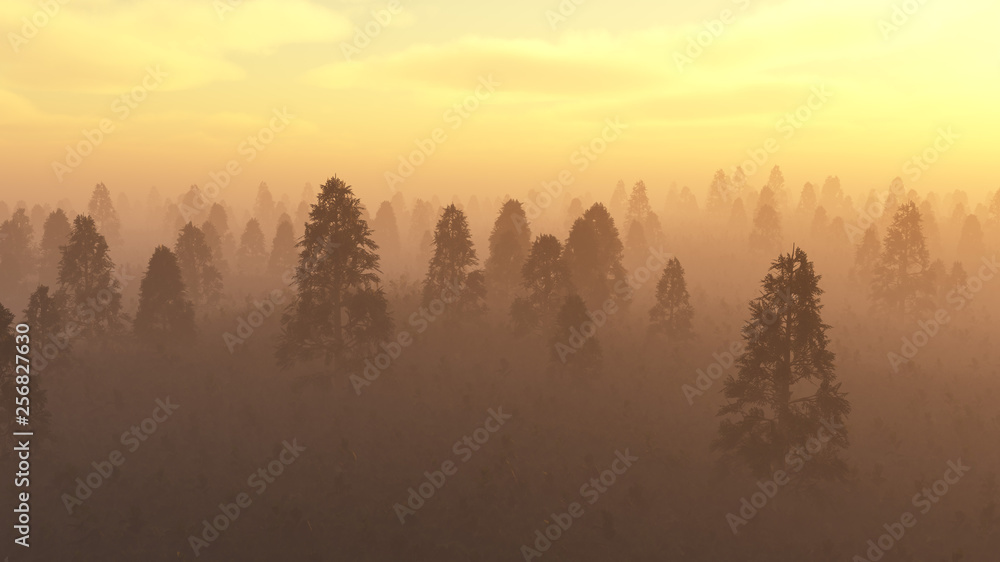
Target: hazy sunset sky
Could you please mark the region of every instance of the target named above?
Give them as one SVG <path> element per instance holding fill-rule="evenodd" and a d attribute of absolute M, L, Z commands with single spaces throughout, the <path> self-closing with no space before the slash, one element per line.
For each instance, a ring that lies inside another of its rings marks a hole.
<path fill-rule="evenodd" d="M 398 189 L 409 195 L 485 192 L 518 196 L 569 169 L 580 188 L 605 198 L 619 178 L 644 181 L 660 194 L 675 180 L 702 197 L 716 168 L 731 169 L 772 137 L 779 147 L 764 166 L 780 165 L 792 191 L 836 173 L 849 193 L 887 186 L 895 175 L 919 191 L 965 189 L 977 199 L 1000 186 L 995 175 L 1000 88 L 1000 4 L 987 0 L 927 1 L 888 30 L 897 0 L 821 0 L 684 2 L 583 0 L 563 21 L 551 21 L 560 1 L 517 0 L 495 3 L 442 0 L 402 0 L 388 25 L 346 61 L 345 45 L 354 45 L 357 28 L 376 28 L 371 11 L 386 10 L 390 2 L 283 0 L 68 0 L 53 16 L 43 16 L 38 2 L 6 0 L 0 6 L 4 45 L 0 50 L 0 198 L 84 202 L 96 181 L 141 198 L 152 184 L 171 197 L 236 159 L 242 170 L 225 199 L 251 197 L 260 181 L 296 199 L 307 181 L 315 186 L 336 173 L 370 199 L 391 197 L 385 174 L 438 127 L 447 137 Z M 958 138 L 916 183 L 904 175 L 905 161 L 933 145 L 940 129 L 950 129 Z M 59 182 L 53 166 L 106 118 L 115 128 Z M 601 134 L 608 118 L 628 126 L 585 171 L 570 160 L 575 150 Z M 251 162 L 240 144 L 272 123 L 275 110 L 295 116 Z M 780 120 L 809 101 L 813 88 L 825 88 L 831 96 L 790 136 Z M 710 20 L 720 20 L 726 9 L 729 22 L 680 70 L 677 58 Z M 468 98 L 488 76 L 500 85 L 460 122 L 448 109 Z M 142 84 L 150 67 L 167 75 L 126 113 L 119 98 Z M 45 22 L 35 33 L 23 23 L 32 18 Z M 768 174 L 759 171 L 750 182 L 762 185 Z"/>

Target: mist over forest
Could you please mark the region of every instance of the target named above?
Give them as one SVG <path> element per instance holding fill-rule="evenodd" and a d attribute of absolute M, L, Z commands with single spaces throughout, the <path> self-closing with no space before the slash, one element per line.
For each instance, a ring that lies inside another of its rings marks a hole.
<path fill-rule="evenodd" d="M 85 207 L 6 193 L 0 205 L 0 380 L 3 465 L 13 467 L 15 360 L 20 323 L 31 327 L 32 547 L 26 560 L 664 561 L 986 561 L 1000 553 L 1000 385 L 997 306 L 1000 302 L 1000 191 L 980 198 L 959 189 L 923 190 L 897 177 L 865 193 L 820 172 L 812 183 L 790 186 L 777 166 L 748 178 L 741 168 L 707 174 L 699 187 L 647 185 L 638 177 L 599 187 L 551 185 L 501 197 L 440 193 L 424 200 L 397 190 L 388 200 L 360 198 L 349 177 L 318 178 L 297 197 L 277 196 L 265 182 L 243 206 L 225 189 L 133 189 L 97 183 Z M 15 528 L 7 526 L 1 554 L 14 553 Z M 19 504 L 9 482 L 4 505 Z"/>

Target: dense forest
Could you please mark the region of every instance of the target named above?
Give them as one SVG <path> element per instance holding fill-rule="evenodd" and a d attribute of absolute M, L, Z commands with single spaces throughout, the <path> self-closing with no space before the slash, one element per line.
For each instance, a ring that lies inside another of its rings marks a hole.
<path fill-rule="evenodd" d="M 17 325 L 30 326 L 33 530 L 31 560 L 51 560 L 662 561 L 994 560 L 1000 549 L 1000 371 L 995 312 L 1000 301 L 1000 192 L 979 201 L 960 190 L 920 191 L 897 178 L 881 187 L 842 186 L 837 177 L 793 187 L 776 166 L 763 179 L 719 170 L 700 187 L 630 185 L 544 188 L 501 198 L 476 195 L 362 199 L 345 177 L 305 186 L 298 201 L 260 183 L 252 205 L 229 204 L 232 194 L 193 186 L 136 200 L 114 186 L 96 185 L 83 209 L 69 201 L 0 201 L 0 385 L 4 466 L 12 466 Z M 18 505 L 8 483 L 4 505 Z M 12 545 L 16 530 L 6 528 L 4 545 Z"/>

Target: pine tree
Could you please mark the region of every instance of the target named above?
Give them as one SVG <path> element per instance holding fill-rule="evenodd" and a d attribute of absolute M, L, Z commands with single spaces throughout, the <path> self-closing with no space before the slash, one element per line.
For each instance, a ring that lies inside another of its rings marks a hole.
<path fill-rule="evenodd" d="M 804 186 L 800 195 L 799 206 L 799 211 L 806 214 L 814 212 L 817 206 L 817 198 L 815 188 L 812 183 L 807 182 Z"/>
<path fill-rule="evenodd" d="M 742 198 L 737 198 L 733 203 L 727 227 L 728 232 L 733 236 L 738 237 L 744 236 L 747 229 L 748 221 L 745 206 Z"/>
<path fill-rule="evenodd" d="M 248 275 L 259 275 L 264 271 L 267 261 L 267 256 L 264 235 L 258 220 L 252 217 L 247 223 L 244 231 L 240 239 L 240 245 L 236 257 L 237 267 L 241 273 Z"/>
<path fill-rule="evenodd" d="M 731 198 L 732 190 L 729 179 L 724 170 L 719 169 L 715 174 L 709 188 L 706 198 L 706 210 L 712 213 L 718 214 L 723 212 L 726 208 Z"/>
<path fill-rule="evenodd" d="M 566 213 L 565 226 L 566 230 L 569 230 L 574 222 L 584 213 L 583 204 L 580 198 L 573 198 L 570 203 Z"/>
<path fill-rule="evenodd" d="M 826 208 L 834 210 L 839 209 L 844 197 L 839 178 L 834 176 L 830 176 L 825 180 L 821 189 L 820 200 L 820 204 Z"/>
<path fill-rule="evenodd" d="M 625 223 L 627 231 L 633 223 L 645 224 L 652 211 L 648 196 L 647 189 L 643 181 L 639 180 L 633 187 L 628 199 L 628 209 Z"/>
<path fill-rule="evenodd" d="M 84 325 L 84 331 L 89 334 L 115 331 L 120 327 L 121 315 L 121 285 L 114 276 L 115 266 L 109 254 L 107 241 L 98 231 L 94 219 L 89 216 L 80 215 L 75 218 L 68 244 L 64 247 L 58 273 L 59 291 L 65 295 L 67 305 L 71 308 L 70 317 Z"/>
<path fill-rule="evenodd" d="M 692 327 L 693 309 L 691 305 L 684 275 L 684 270 L 677 258 L 670 258 L 656 287 L 656 303 L 650 311 L 651 327 L 654 331 L 662 333 L 673 339 L 686 339 L 692 336 Z"/>
<path fill-rule="evenodd" d="M 485 273 L 491 297 L 506 308 L 510 300 L 510 296 L 520 282 L 522 270 L 531 247 L 531 230 L 522 204 L 517 200 L 507 200 L 496 218 L 489 240 L 489 256 L 485 265 Z"/>
<path fill-rule="evenodd" d="M 135 334 L 142 340 L 152 343 L 188 341 L 194 337 L 195 330 L 193 305 L 187 298 L 182 277 L 182 273 L 176 257 L 170 249 L 162 245 L 157 247 L 149 261 L 147 270 L 140 284 L 139 302 L 134 324 Z"/>
<path fill-rule="evenodd" d="M 221 297 L 222 289 L 222 277 L 214 262 L 213 252 L 206 240 L 206 236 L 202 231 L 189 222 L 181 231 L 175 244 L 174 251 L 181 271 L 182 279 L 188 297 L 196 307 L 216 305 Z"/>
<path fill-rule="evenodd" d="M 770 173 L 768 182 L 766 187 L 772 191 L 774 195 L 775 201 L 772 205 L 776 208 L 783 208 L 787 206 L 788 195 L 785 186 L 785 182 L 783 174 L 779 166 L 774 166 Z"/>
<path fill-rule="evenodd" d="M 482 270 L 471 270 L 479 263 L 464 213 L 453 204 L 445 208 L 435 230 L 434 239 L 434 253 L 429 263 L 428 270 L 423 289 L 423 302 L 425 306 L 445 295 L 457 293 L 457 301 L 449 305 L 465 315 L 475 315 L 485 312 L 485 303 L 486 289 Z"/>
<path fill-rule="evenodd" d="M 562 259 L 562 245 L 554 235 L 540 235 L 534 242 L 522 269 L 522 286 L 526 295 L 516 298 L 511 307 L 511 315 L 515 333 L 523 334 L 529 331 L 540 328 L 550 330 L 558 310 L 572 290 L 568 272 L 565 263 Z"/>
<path fill-rule="evenodd" d="M 30 297 L 28 305 L 24 312 L 27 324 L 31 327 L 32 352 L 43 355 L 47 360 L 52 360 L 55 356 L 49 357 L 50 346 L 54 346 L 55 353 L 66 351 L 71 347 L 72 342 L 69 336 L 64 333 L 66 306 L 63 296 L 57 293 L 50 295 L 50 288 L 45 285 L 39 285 Z"/>
<path fill-rule="evenodd" d="M 624 181 L 619 180 L 614 190 L 608 206 L 609 213 L 620 221 L 626 220 L 628 200 L 628 195 Z"/>
<path fill-rule="evenodd" d="M 872 224 L 865 232 L 861 242 L 856 246 L 854 264 L 852 272 L 852 276 L 863 282 L 870 283 L 871 276 L 877 264 L 879 258 L 881 245 L 878 236 L 876 227 Z"/>
<path fill-rule="evenodd" d="M 206 222 L 211 223 L 220 237 L 222 253 L 218 257 L 224 260 L 230 260 L 234 258 L 236 251 L 236 242 L 235 237 L 229 226 L 227 209 L 218 203 L 214 203 L 210 209 Z M 205 230 L 203 225 L 203 232 Z"/>
<path fill-rule="evenodd" d="M 958 257 L 967 263 L 979 261 L 986 254 L 983 231 L 981 224 L 975 214 L 969 214 L 963 222 L 957 252 Z"/>
<path fill-rule="evenodd" d="M 763 253 L 772 253 L 778 251 L 781 245 L 782 239 L 781 218 L 778 212 L 771 204 L 765 203 L 758 208 L 753 221 L 753 229 L 750 234 L 749 241 L 752 250 Z M 768 189 L 762 190 L 762 194 Z"/>
<path fill-rule="evenodd" d="M 35 272 L 36 263 L 33 239 L 33 230 L 29 219 L 24 208 L 19 208 L 13 214 L 11 218 L 0 224 L 0 288 L 8 292 L 15 290 L 24 280 Z"/>
<path fill-rule="evenodd" d="M 286 368 L 297 362 L 318 359 L 337 370 L 357 368 L 367 356 L 377 349 L 378 344 L 390 337 L 392 324 L 385 295 L 380 286 L 379 256 L 368 223 L 363 219 L 362 204 L 350 187 L 337 177 L 332 177 L 322 186 L 316 203 L 312 205 L 304 235 L 298 244 L 300 252 L 294 278 L 295 296 L 282 317 L 282 331 L 277 352 L 278 363 Z"/>
<path fill-rule="evenodd" d="M 266 230 L 270 231 L 274 227 L 276 214 L 275 202 L 267 184 L 262 181 L 259 185 L 254 207 L 253 215 L 257 220 L 262 230 Z"/>
<path fill-rule="evenodd" d="M 594 376 L 600 373 L 603 363 L 603 353 L 596 332 L 598 328 L 591 319 L 585 302 L 579 295 L 573 294 L 566 297 L 558 312 L 555 329 L 550 339 L 551 350 L 550 359 L 555 364 L 561 364 L 561 370 L 568 371 L 572 374 Z"/>
<path fill-rule="evenodd" d="M 278 224 L 274 238 L 272 242 L 272 248 L 268 262 L 268 274 L 276 276 L 281 276 L 294 268 L 297 261 L 296 246 L 291 220 L 289 216 L 283 213 L 278 219 Z"/>
<path fill-rule="evenodd" d="M 805 447 L 810 439 L 828 438 L 822 449 L 812 455 L 803 472 L 817 478 L 841 478 L 848 469 L 837 453 L 848 445 L 846 430 L 842 425 L 851 408 L 834 373 L 834 354 L 828 350 L 827 325 L 822 322 L 819 280 L 804 250 L 797 248 L 792 253 L 779 256 L 762 282 L 762 294 L 750 303 L 751 320 L 742 328 L 746 352 L 738 360 L 738 374 L 726 377 L 723 393 L 729 402 L 718 411 L 723 418 L 714 446 L 729 456 L 739 457 L 758 475 L 769 475 L 784 467 L 786 457 L 797 447 Z"/>
<path fill-rule="evenodd" d="M 383 201 L 376 212 L 372 225 L 374 239 L 381 251 L 382 257 L 389 261 L 393 261 L 399 258 L 400 240 L 399 227 L 395 211 L 392 204 L 388 201 Z"/>
<path fill-rule="evenodd" d="M 907 202 L 899 207 L 893 217 L 892 224 L 887 228 L 880 257 L 873 273 L 872 288 L 872 296 L 877 307 L 900 316 L 910 314 L 927 306 L 929 297 L 933 291 L 927 275 L 930 259 L 921 225 L 921 216 L 914 202 Z"/>
<path fill-rule="evenodd" d="M 120 219 L 114 207 L 110 193 L 107 187 L 102 183 L 98 183 L 95 187 L 88 205 L 88 210 L 89 214 L 95 221 L 99 232 L 108 240 L 115 242 L 120 241 Z"/>
<path fill-rule="evenodd" d="M 627 233 L 625 245 L 624 264 L 629 270 L 633 270 L 641 266 L 645 260 L 651 245 L 646 237 L 645 230 L 642 223 L 638 221 L 633 221 Z"/>
<path fill-rule="evenodd" d="M 61 257 L 61 247 L 67 244 L 72 227 L 66 214 L 61 208 L 49 214 L 45 221 L 40 246 L 40 261 L 39 274 L 40 282 L 46 284 L 54 284 L 57 278 L 59 261 Z"/>
<path fill-rule="evenodd" d="M 212 222 L 206 220 L 201 226 L 200 229 L 203 235 L 205 243 L 209 248 L 211 252 L 212 263 L 220 275 L 223 279 L 228 273 L 228 264 L 225 258 L 222 238 L 219 234 Z"/>
<path fill-rule="evenodd" d="M 572 282 L 586 302 L 595 307 L 600 307 L 608 298 L 627 287 L 625 283 L 625 271 L 622 263 L 624 248 L 614 221 L 607 209 L 601 203 L 596 203 L 589 209 L 574 223 L 565 246 L 563 255 Z"/>
<path fill-rule="evenodd" d="M 1000 188 L 995 193 L 990 202 L 988 210 L 988 219 L 990 223 L 995 224 L 1000 223 Z"/>

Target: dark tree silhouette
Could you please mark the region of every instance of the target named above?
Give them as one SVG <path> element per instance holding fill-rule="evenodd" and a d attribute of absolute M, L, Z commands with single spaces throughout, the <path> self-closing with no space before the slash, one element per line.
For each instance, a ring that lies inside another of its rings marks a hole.
<path fill-rule="evenodd" d="M 562 259 L 562 245 L 554 235 L 540 235 L 533 243 L 528 256 L 522 268 L 522 285 L 526 296 L 516 298 L 511 306 L 512 323 L 516 333 L 522 334 L 538 328 L 550 332 L 559 308 L 571 292 L 571 285 L 565 263 Z"/>
<path fill-rule="evenodd" d="M 759 476 L 770 475 L 785 465 L 786 456 L 796 447 L 805 447 L 810 439 L 827 440 L 808 462 L 803 473 L 818 478 L 840 478 L 847 472 L 847 466 L 838 456 L 839 451 L 848 445 L 847 434 L 842 425 L 851 408 L 834 373 L 834 354 L 828 350 L 827 325 L 822 322 L 819 280 L 804 250 L 797 248 L 790 254 L 781 255 L 774 261 L 762 283 L 762 294 L 750 303 L 751 320 L 742 329 L 746 352 L 738 359 L 738 373 L 724 380 L 724 394 L 729 403 L 718 411 L 723 418 L 714 446 L 726 454 L 743 460 Z"/>
<path fill-rule="evenodd" d="M 433 301 L 448 296 L 454 301 L 448 305 L 463 316 L 476 315 L 485 312 L 485 303 L 486 289 L 483 271 L 473 269 L 479 262 L 472 242 L 471 235 L 464 213 L 453 204 L 445 208 L 436 227 L 434 235 L 434 252 L 428 266 L 428 270 L 423 289 L 423 305 L 428 305 Z"/>
<path fill-rule="evenodd" d="M 213 252 L 206 240 L 205 234 L 199 229 L 189 222 L 182 229 L 175 244 L 174 250 L 188 298 L 197 307 L 216 305 L 221 297 L 222 289 L 222 277 L 214 262 Z"/>
<path fill-rule="evenodd" d="M 600 307 L 613 294 L 630 292 L 625 282 L 625 271 L 622 264 L 623 254 L 623 246 L 613 219 L 607 209 L 600 203 L 596 203 L 575 222 L 571 230 L 563 253 L 572 283 L 579 291 L 583 299 L 593 307 Z"/>
<path fill-rule="evenodd" d="M 108 250 L 108 245 L 103 235 L 98 232 L 94 218 L 81 215 L 75 218 L 68 244 L 64 247 L 58 273 L 59 291 L 66 296 L 67 304 L 71 308 L 70 317 L 83 324 L 83 331 L 89 335 L 116 331 L 120 326 L 121 316 L 121 285 L 115 277 L 115 267 Z"/>
<path fill-rule="evenodd" d="M 821 191 L 819 204 L 829 209 L 838 209 L 844 199 L 844 195 L 840 183 L 839 177 L 833 176 L 829 176 L 824 182 Z"/>
<path fill-rule="evenodd" d="M 383 201 L 376 212 L 372 225 L 373 235 L 375 241 L 381 251 L 382 257 L 388 260 L 393 260 L 398 259 L 399 255 L 400 243 L 399 226 L 393 205 L 387 201 Z"/>
<path fill-rule="evenodd" d="M 930 260 L 921 224 L 921 216 L 914 202 L 907 202 L 899 207 L 893 217 L 892 224 L 887 228 L 880 257 L 873 273 L 872 288 L 872 296 L 877 307 L 901 317 L 926 307 L 932 291 L 928 271 Z"/>
<path fill-rule="evenodd" d="M 8 292 L 17 288 L 24 280 L 35 272 L 36 260 L 34 250 L 32 226 L 24 208 L 18 208 L 9 219 L 0 224 L 0 288 Z"/>
<path fill-rule="evenodd" d="M 517 200 L 509 200 L 504 203 L 495 221 L 489 240 L 489 256 L 485 265 L 485 273 L 491 298 L 505 309 L 508 305 L 511 294 L 517 287 L 521 279 L 521 272 L 531 247 L 531 230 L 522 204 Z"/>
<path fill-rule="evenodd" d="M 642 264 L 645 260 L 649 252 L 650 246 L 643 224 L 638 221 L 632 221 L 627 233 L 625 244 L 624 263 L 630 270 L 634 269 Z"/>
<path fill-rule="evenodd" d="M 781 218 L 776 209 L 770 203 L 764 203 L 757 208 L 753 223 L 753 229 L 750 234 L 749 241 L 751 249 L 761 253 L 775 253 L 780 247 L 782 240 Z"/>
<path fill-rule="evenodd" d="M 633 223 L 646 224 L 648 218 L 652 211 L 648 196 L 647 189 L 643 181 L 640 180 L 634 184 L 628 199 L 628 203 L 627 214 L 625 223 L 627 232 Z"/>
<path fill-rule="evenodd" d="M 741 238 L 746 232 L 748 224 L 748 219 L 744 203 L 742 198 L 737 198 L 733 203 L 727 227 L 730 234 Z"/>
<path fill-rule="evenodd" d="M 1000 188 L 995 193 L 990 201 L 988 209 L 988 222 L 994 224 L 1000 223 Z"/>
<path fill-rule="evenodd" d="M 814 211 L 817 206 L 817 197 L 815 188 L 812 183 L 807 182 L 804 186 L 801 192 L 799 202 L 799 211 L 806 214 L 814 212 Z"/>
<path fill-rule="evenodd" d="M 173 343 L 193 339 L 195 331 L 193 305 L 187 298 L 182 277 L 182 273 L 177 258 L 169 248 L 161 245 L 157 247 L 149 261 L 147 270 L 140 284 L 138 309 L 134 320 L 134 330 L 138 338 L 149 343 Z"/>
<path fill-rule="evenodd" d="M 294 277 L 295 296 L 283 315 L 283 327 L 277 352 L 278 364 L 287 367 L 297 362 L 318 359 L 337 370 L 356 368 L 379 344 L 390 336 L 392 325 L 386 298 L 380 286 L 379 256 L 369 226 L 363 218 L 362 205 L 349 186 L 334 176 L 323 185 L 316 204 L 312 205 L 304 236 L 299 242 L 300 254 Z"/>
<path fill-rule="evenodd" d="M 720 214 L 727 209 L 729 202 L 732 198 L 732 190 L 730 180 L 723 169 L 719 169 L 714 175 L 706 196 L 706 210 L 711 213 Z"/>
<path fill-rule="evenodd" d="M 270 230 L 274 228 L 276 213 L 276 206 L 272 195 L 266 183 L 261 182 L 258 189 L 253 212 L 253 217 L 257 219 L 262 230 Z"/>
<path fill-rule="evenodd" d="M 603 363 L 603 353 L 596 332 L 598 328 L 589 315 L 586 303 L 579 295 L 573 294 L 566 297 L 557 314 L 555 329 L 550 338 L 551 351 L 550 356 L 551 360 L 561 371 L 576 375 L 594 376 L 600 373 Z"/>
<path fill-rule="evenodd" d="M 228 270 L 228 266 L 224 252 L 223 241 L 216 228 L 211 221 L 204 221 L 200 229 L 203 235 L 205 244 L 210 248 L 212 263 L 221 276 L 226 277 Z"/>
<path fill-rule="evenodd" d="M 110 193 L 107 187 L 102 183 L 98 183 L 95 187 L 88 205 L 88 213 L 93 218 L 96 223 L 98 231 L 108 240 L 115 242 L 120 241 L 120 219 L 114 207 Z"/>
<path fill-rule="evenodd" d="M 290 217 L 283 213 L 278 219 L 278 225 L 272 243 L 272 249 L 268 261 L 268 274 L 275 276 L 281 276 L 293 270 L 297 261 L 296 245 L 293 228 Z"/>
<path fill-rule="evenodd" d="M 684 270 L 677 258 L 670 258 L 656 287 L 656 303 L 650 311 L 651 327 L 654 331 L 662 333 L 673 339 L 685 339 L 692 336 L 692 327 L 693 309 L 691 305 L 684 275 Z"/>
<path fill-rule="evenodd" d="M 32 348 L 33 352 L 43 354 L 48 361 L 55 357 L 48 357 L 52 353 L 60 353 L 70 348 L 72 343 L 70 338 L 65 335 L 64 331 L 66 307 L 63 296 L 57 293 L 50 295 L 50 288 L 45 285 L 39 285 L 30 297 L 27 307 L 24 312 L 26 321 L 30 328 L 34 344 Z M 53 348 L 48 347 L 55 344 Z"/>
<path fill-rule="evenodd" d="M 879 240 L 876 227 L 872 224 L 865 232 L 861 240 L 855 248 L 855 255 L 853 268 L 851 274 L 857 280 L 866 283 L 870 283 L 872 275 L 879 259 L 881 244 Z"/>
<path fill-rule="evenodd" d="M 72 227 L 66 214 L 61 208 L 49 214 L 45 221 L 40 247 L 39 279 L 41 283 L 54 284 L 57 278 L 59 261 L 61 257 L 61 247 L 67 244 Z"/>
<path fill-rule="evenodd" d="M 244 274 L 251 275 L 260 275 L 265 269 L 267 262 L 267 254 L 264 235 L 258 220 L 252 217 L 247 223 L 240 240 L 240 245 L 236 257 L 237 269 Z"/>
<path fill-rule="evenodd" d="M 983 230 L 980 222 L 974 214 L 969 214 L 963 222 L 957 249 L 957 256 L 966 263 L 978 262 L 985 255 L 986 251 L 984 240 Z"/>

